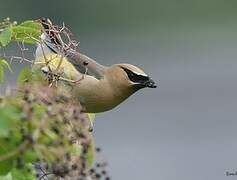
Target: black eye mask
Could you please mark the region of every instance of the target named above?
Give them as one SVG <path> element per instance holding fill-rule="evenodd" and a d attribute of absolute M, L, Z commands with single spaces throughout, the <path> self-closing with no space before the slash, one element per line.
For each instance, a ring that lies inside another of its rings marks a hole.
<path fill-rule="evenodd" d="M 156 88 L 155 82 L 150 78 L 150 77 L 138 74 L 137 74 L 126 68 L 122 67 L 121 67 L 126 73 L 130 81 L 134 82 L 135 84 L 136 82 L 135 86 L 137 86 L 139 88 L 149 87 L 150 88 Z"/>
<path fill-rule="evenodd" d="M 149 81 L 150 78 L 147 76 L 139 75 L 135 73 L 130 70 L 123 67 L 121 68 L 127 73 L 128 77 L 130 80 L 131 81 L 135 83 L 142 83 L 148 81 Z"/>

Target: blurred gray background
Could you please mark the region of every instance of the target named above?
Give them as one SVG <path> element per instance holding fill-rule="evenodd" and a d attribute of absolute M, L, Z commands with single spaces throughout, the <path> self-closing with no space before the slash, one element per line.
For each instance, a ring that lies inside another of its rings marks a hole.
<path fill-rule="evenodd" d="M 103 154 L 109 162 L 109 171 L 113 180 L 143 180 L 148 179 L 171 180 L 175 179 L 182 180 L 226 180 L 237 179 L 236 176 L 225 176 L 226 171 L 233 172 L 237 171 L 237 118 L 237 16 L 237 0 L 107 0 L 85 0 L 69 1 L 63 0 L 51 1 L 41 0 L 35 1 L 27 0 L 2 0 L 0 6 L 0 18 L 10 17 L 19 22 L 24 20 L 45 17 L 49 17 L 55 22 L 61 24 L 65 22 L 77 36 L 80 41 L 80 51 L 95 59 L 99 62 L 107 65 L 120 62 L 125 62 L 137 65 L 143 68 L 156 82 L 160 81 L 157 89 L 145 89 L 138 92 L 118 107 L 112 111 L 97 115 L 95 125 L 95 137 L 97 145 L 103 147 Z"/>

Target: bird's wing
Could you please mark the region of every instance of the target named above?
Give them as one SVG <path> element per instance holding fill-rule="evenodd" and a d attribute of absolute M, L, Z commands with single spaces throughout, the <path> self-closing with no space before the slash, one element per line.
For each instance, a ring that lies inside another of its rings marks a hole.
<path fill-rule="evenodd" d="M 101 65 L 94 60 L 83 54 L 76 52 L 70 53 L 70 52 L 66 54 L 66 58 L 80 73 L 90 75 L 88 76 L 92 76 L 99 80 L 103 78 L 104 77 L 104 73 L 106 68 L 105 66 Z"/>

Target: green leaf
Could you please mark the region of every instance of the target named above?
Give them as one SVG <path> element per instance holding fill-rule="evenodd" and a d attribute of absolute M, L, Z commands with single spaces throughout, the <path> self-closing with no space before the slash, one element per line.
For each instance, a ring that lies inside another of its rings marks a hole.
<path fill-rule="evenodd" d="M 41 104 L 34 104 L 33 107 L 35 116 L 38 120 L 42 120 L 41 119 L 45 113 L 46 111 L 46 107 Z"/>
<path fill-rule="evenodd" d="M 14 40 L 19 41 L 26 43 L 32 44 L 36 44 L 39 39 L 40 35 L 41 35 L 41 31 L 42 27 L 40 23 L 35 21 L 29 20 L 30 21 L 26 21 L 16 26 L 13 26 L 12 28 L 13 32 L 13 36 Z"/>
<path fill-rule="evenodd" d="M 12 72 L 11 68 L 7 61 L 3 59 L 0 58 L 0 82 L 1 84 L 4 80 L 5 75 L 4 70 L 4 68 L 6 68 L 10 70 Z"/>
<path fill-rule="evenodd" d="M 38 160 L 38 155 L 36 151 L 33 149 L 29 149 L 25 151 L 23 155 L 24 161 L 24 162 L 28 163 L 32 163 L 36 162 L 37 158 Z"/>
<path fill-rule="evenodd" d="M 12 72 L 12 70 L 9 64 L 6 60 L 0 58 L 0 65 L 5 68 L 6 68 Z"/>
<path fill-rule="evenodd" d="M 10 172 L 13 166 L 13 160 L 12 159 L 8 159 L 10 160 L 2 161 L 0 164 L 0 176 L 4 176 L 3 178 L 5 178 L 5 176 L 6 175 Z M 1 179 L 0 177 L 0 180 L 1 180 Z"/>
<path fill-rule="evenodd" d="M 35 30 L 36 30 L 40 31 L 42 27 L 40 23 L 32 20 L 28 20 L 26 21 L 25 21 L 19 25 L 19 26 L 31 28 Z"/>
<path fill-rule="evenodd" d="M 8 174 L 4 176 L 0 176 L 0 180 L 12 180 L 12 176 L 11 173 L 8 173 Z"/>
<path fill-rule="evenodd" d="M 24 84 L 25 82 L 30 81 L 33 79 L 32 73 L 30 69 L 31 68 L 25 67 L 27 68 L 23 68 L 19 74 L 17 80 L 17 84 L 20 85 Z"/>
<path fill-rule="evenodd" d="M 0 163 L 0 175 L 6 175 L 12 169 L 14 164 L 14 160 L 15 160 L 17 155 L 15 154 L 10 155 L 8 154 L 12 152 L 19 146 L 19 142 L 21 142 L 22 136 L 22 135 L 19 130 L 19 128 L 9 128 L 9 127 L 5 130 L 5 134 L 0 139 L 0 155 L 1 159 Z M 3 129 L 0 129 L 0 131 L 3 135 Z M 6 106 L 6 111 L 9 107 L 10 106 Z M 2 117 L 2 114 L 0 114 L 0 117 Z M 11 114 L 10 116 L 16 116 Z M 5 157 L 5 159 L 3 159 L 1 158 Z M 0 127 L 2 125 L 1 123 Z M 15 122 L 14 124 L 16 124 Z M 2 119 L 1 120 L 2 122 Z M 21 154 L 20 155 L 21 157 Z"/>
<path fill-rule="evenodd" d="M 0 138 L 0 157 L 1 157 L 13 150 L 16 146 L 17 145 L 14 145 L 10 139 L 9 137 L 9 140 L 2 138 Z M 4 175 L 8 174 L 11 170 L 13 166 L 14 162 L 14 157 L 10 157 L 5 160 L 0 161 L 0 175 Z"/>
<path fill-rule="evenodd" d="M 5 105 L 5 106 L 0 108 L 0 136 L 5 137 L 7 136 L 11 127 L 13 127 L 14 123 L 18 120 L 19 120 L 19 109 L 16 107 L 9 104 Z"/>
<path fill-rule="evenodd" d="M 0 42 L 1 46 L 5 46 L 10 43 L 12 36 L 12 27 L 10 26 L 6 28 L 0 33 Z"/>
<path fill-rule="evenodd" d="M 27 164 L 22 168 L 19 169 L 15 168 L 11 171 L 12 179 L 13 180 L 35 180 L 36 178 L 36 171 L 35 173 L 34 166 L 31 164 L 29 163 Z"/>

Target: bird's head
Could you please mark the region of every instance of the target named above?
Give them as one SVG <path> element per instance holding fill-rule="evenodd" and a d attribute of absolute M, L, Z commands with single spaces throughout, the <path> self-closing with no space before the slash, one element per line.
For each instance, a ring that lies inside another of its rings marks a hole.
<path fill-rule="evenodd" d="M 141 69 L 133 65 L 129 64 L 116 64 L 112 66 L 111 69 L 113 71 L 114 77 L 113 77 L 115 81 L 120 82 L 125 86 L 126 86 L 135 90 L 135 91 L 140 89 L 148 87 L 149 88 L 155 88 L 157 87 L 154 81 Z"/>

